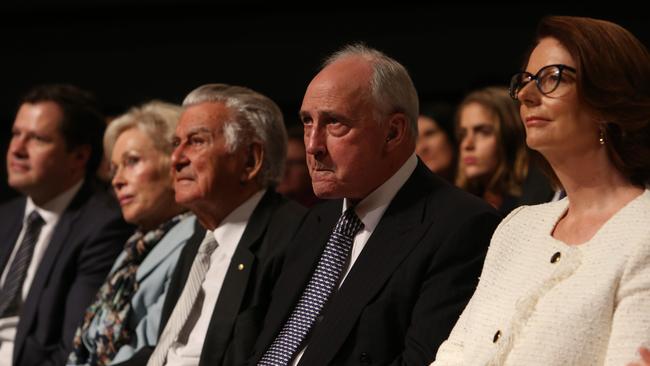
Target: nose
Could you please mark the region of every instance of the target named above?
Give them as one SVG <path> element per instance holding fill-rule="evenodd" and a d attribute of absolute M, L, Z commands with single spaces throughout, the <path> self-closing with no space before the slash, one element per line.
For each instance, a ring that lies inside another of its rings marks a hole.
<path fill-rule="evenodd" d="M 172 170 L 177 172 L 182 170 L 186 166 L 190 163 L 184 152 L 184 144 L 180 143 L 173 151 L 171 155 L 171 162 Z"/>
<path fill-rule="evenodd" d="M 19 134 L 14 134 L 11 139 L 9 149 L 9 153 L 15 157 L 20 158 L 25 158 L 28 156 L 26 147 L 27 145 L 27 140 L 23 135 Z"/>
<path fill-rule="evenodd" d="M 326 133 L 325 129 L 322 125 L 315 123 L 304 126 L 304 140 L 307 154 L 313 155 L 317 158 L 325 154 L 326 150 Z"/>
<path fill-rule="evenodd" d="M 469 132 L 462 138 L 461 143 L 461 150 L 465 150 L 469 151 L 474 150 L 475 146 L 474 136 L 473 133 Z"/>
<path fill-rule="evenodd" d="M 428 148 L 427 149 L 427 144 L 425 144 L 422 137 L 418 137 L 416 141 L 416 146 L 415 151 L 416 149 L 416 154 L 421 155 L 427 152 Z"/>
<path fill-rule="evenodd" d="M 523 104 L 527 106 L 531 106 L 538 105 L 541 99 L 541 94 L 537 88 L 534 81 L 532 81 L 527 84 L 518 92 L 517 97 L 519 101 Z"/>
<path fill-rule="evenodd" d="M 115 192 L 119 192 L 125 185 L 126 187 L 126 180 L 125 180 L 123 175 L 123 171 L 121 167 L 117 167 L 115 171 L 114 175 L 111 181 L 111 183 L 115 191 Z"/>

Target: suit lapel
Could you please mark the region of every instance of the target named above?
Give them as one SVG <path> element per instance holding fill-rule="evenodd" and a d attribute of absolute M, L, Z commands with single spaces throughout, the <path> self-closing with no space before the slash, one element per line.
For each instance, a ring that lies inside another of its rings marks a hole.
<path fill-rule="evenodd" d="M 61 216 L 55 228 L 51 239 L 36 272 L 22 310 L 16 336 L 15 350 L 23 350 L 24 335 L 31 327 L 39 305 L 40 305 L 40 297 L 49 280 L 52 269 L 57 262 L 64 262 L 69 260 L 60 253 L 66 250 L 70 250 L 74 251 L 75 248 L 68 248 L 64 245 L 69 241 L 68 236 L 73 225 L 78 218 L 83 206 L 92 194 L 92 190 L 91 183 L 86 181 Z M 19 355 L 15 353 L 14 360 L 17 360 Z"/>
<path fill-rule="evenodd" d="M 8 204 L 8 206 L 4 213 L 6 216 L 2 219 L 6 221 L 6 225 L 3 225 L 4 230 L 0 231 L 0 237 L 5 241 L 0 248 L 0 275 L 3 273 L 7 263 L 16 244 L 20 231 L 22 228 L 22 221 L 24 214 L 26 202 L 26 198 L 21 198 Z"/>
<path fill-rule="evenodd" d="M 253 212 L 248 222 L 232 258 L 211 318 L 201 355 L 200 365 L 207 365 L 220 364 L 226 349 L 227 343 L 230 338 L 234 322 L 240 310 L 241 304 L 247 289 L 252 267 L 256 264 L 254 251 L 263 239 L 274 209 L 280 199 L 279 195 L 269 189 L 262 198 Z"/>
<path fill-rule="evenodd" d="M 324 203 L 315 208 L 302 225 L 298 233 L 291 243 L 292 250 L 283 267 L 281 276 L 278 280 L 273 292 L 271 306 L 267 312 L 263 329 L 257 344 L 263 345 L 263 349 L 256 347 L 259 351 L 264 352 L 272 342 L 281 329 L 284 323 L 297 302 L 311 276 L 312 273 L 332 231 L 341 213 L 343 200 L 337 200 Z M 262 354 L 255 354 L 256 359 L 260 358 Z"/>
<path fill-rule="evenodd" d="M 322 364 L 328 363 L 345 341 L 356 323 L 361 312 L 370 301 L 380 290 L 400 264 L 419 243 L 434 222 L 430 215 L 425 215 L 427 202 L 420 198 L 436 184 L 426 179 L 419 166 L 400 190 L 389 206 L 338 292 L 333 297 L 325 310 L 325 318 L 313 331 L 307 351 L 301 360 L 301 365 Z"/>
<path fill-rule="evenodd" d="M 194 226 L 193 224 L 194 220 L 187 222 L 180 221 L 166 233 L 160 242 L 156 244 L 149 254 L 145 258 L 139 267 L 136 273 L 136 279 L 139 284 L 162 262 L 177 248 L 185 243 L 192 235 Z"/>

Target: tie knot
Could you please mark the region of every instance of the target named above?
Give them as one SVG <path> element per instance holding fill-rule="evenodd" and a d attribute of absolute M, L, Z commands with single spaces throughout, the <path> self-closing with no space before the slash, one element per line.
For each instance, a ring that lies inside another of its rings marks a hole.
<path fill-rule="evenodd" d="M 35 210 L 33 210 L 28 216 L 26 222 L 27 227 L 36 227 L 44 225 L 44 221 L 40 214 Z"/>
<path fill-rule="evenodd" d="M 353 237 L 362 229 L 364 225 L 357 215 L 353 208 L 348 208 L 341 216 L 338 221 L 335 228 L 334 232 L 340 233 L 347 236 Z"/>
<path fill-rule="evenodd" d="M 198 252 L 204 254 L 211 255 L 213 251 L 217 248 L 218 244 L 215 238 L 214 237 L 214 233 L 210 231 L 207 231 L 205 236 L 200 246 Z"/>

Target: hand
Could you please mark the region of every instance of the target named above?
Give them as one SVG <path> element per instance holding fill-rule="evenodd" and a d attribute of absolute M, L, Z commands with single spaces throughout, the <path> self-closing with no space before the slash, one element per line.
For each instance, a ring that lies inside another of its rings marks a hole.
<path fill-rule="evenodd" d="M 650 366 L 650 349 L 649 349 L 645 347 L 640 347 L 638 351 L 641 357 L 641 360 L 639 361 L 632 362 L 627 364 L 627 366 Z"/>

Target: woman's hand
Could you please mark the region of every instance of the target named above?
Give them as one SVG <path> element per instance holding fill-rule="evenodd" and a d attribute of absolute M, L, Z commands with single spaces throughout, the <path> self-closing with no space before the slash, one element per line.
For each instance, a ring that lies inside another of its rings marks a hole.
<path fill-rule="evenodd" d="M 640 347 L 639 349 L 639 353 L 641 357 L 641 360 L 639 361 L 632 362 L 627 364 L 627 366 L 650 366 L 650 351 L 648 348 L 644 347 Z"/>

